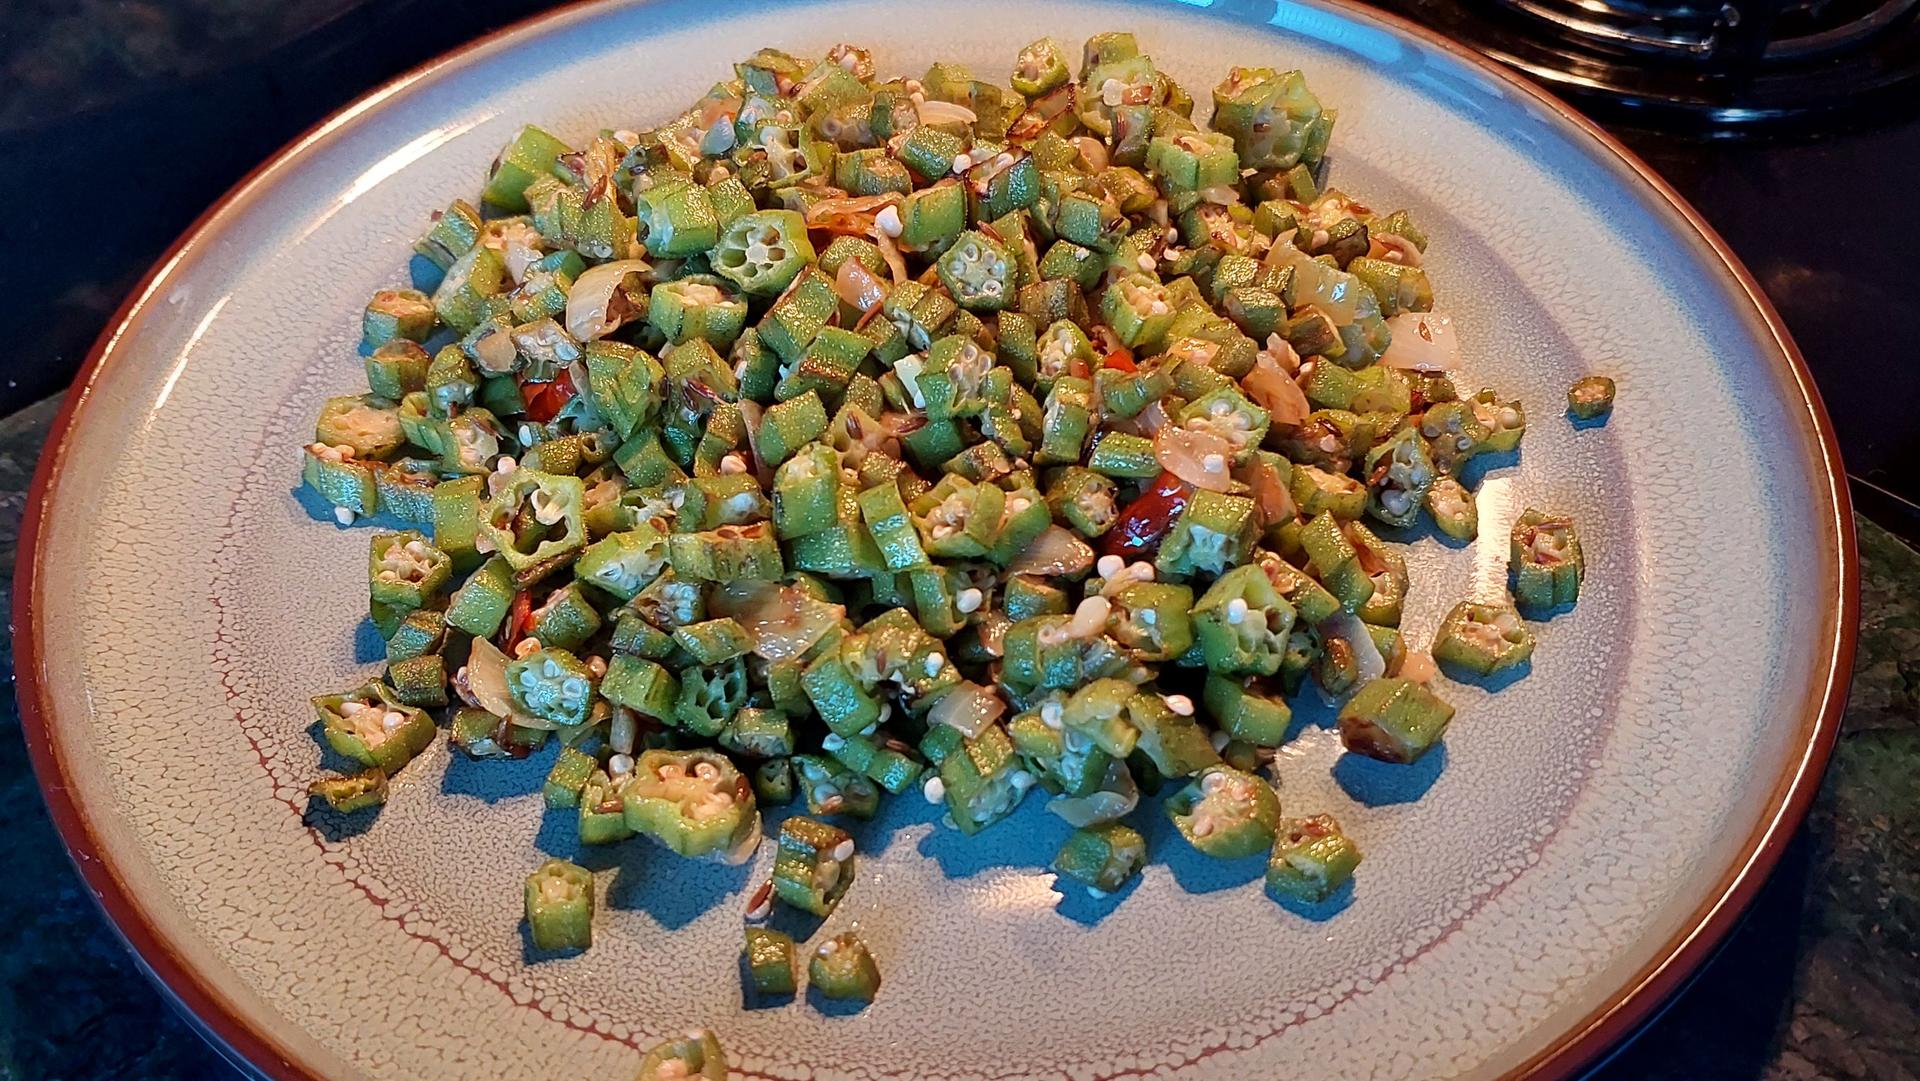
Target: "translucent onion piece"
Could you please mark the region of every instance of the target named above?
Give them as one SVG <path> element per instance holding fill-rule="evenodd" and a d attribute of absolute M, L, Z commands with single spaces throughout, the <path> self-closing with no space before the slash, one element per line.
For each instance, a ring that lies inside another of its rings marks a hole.
<path fill-rule="evenodd" d="M 1385 675 L 1385 660 L 1363 622 L 1355 614 L 1342 611 L 1320 622 L 1316 628 L 1323 638 L 1338 638 L 1348 642 L 1355 656 L 1359 675 L 1354 685 L 1357 688 Z"/>
<path fill-rule="evenodd" d="M 753 652 L 771 662 L 799 657 L 823 638 L 846 615 L 844 606 L 820 600 L 798 589 L 765 582 L 730 582 L 716 588 L 709 606 L 714 615 L 731 617 L 742 626 L 753 641 Z"/>
<path fill-rule="evenodd" d="M 1101 790 L 1083 797 L 1061 797 L 1050 800 L 1047 809 L 1077 829 L 1116 820 L 1129 813 L 1138 805 L 1140 792 L 1123 759 L 1110 762 Z"/>
<path fill-rule="evenodd" d="M 1299 387 L 1274 358 L 1263 351 L 1257 355 L 1254 367 L 1242 380 L 1241 384 L 1248 397 L 1270 413 L 1272 423 L 1280 425 L 1296 425 L 1306 421 L 1312 410 L 1310 403 Z"/>
<path fill-rule="evenodd" d="M 928 711 L 927 717 L 931 724 L 944 724 L 957 730 L 970 739 L 978 738 L 983 731 L 1007 712 L 1007 705 L 992 691 L 971 682 L 963 682 L 938 700 Z"/>
<path fill-rule="evenodd" d="M 1175 425 L 1165 425 L 1154 436 L 1155 455 L 1162 467 L 1194 486 L 1218 492 L 1227 492 L 1237 488 L 1230 467 L 1234 451 L 1233 445 L 1223 437 Z M 1218 468 L 1209 468 L 1209 460 Z"/>
<path fill-rule="evenodd" d="M 512 718 L 515 712 L 508 689 L 505 671 L 508 661 L 506 655 L 486 638 L 476 637 L 472 639 L 467 666 L 467 685 L 473 696 L 483 709 L 499 718 Z"/>
<path fill-rule="evenodd" d="M 843 262 L 834 279 L 834 291 L 846 303 L 864 313 L 878 307 L 884 299 L 887 287 L 856 259 L 849 258 Z"/>
<path fill-rule="evenodd" d="M 1082 573 L 1094 565 L 1093 549 L 1072 533 L 1058 525 L 1051 525 L 1034 540 L 1015 560 L 1008 569 L 1012 574 L 1067 575 Z"/>
<path fill-rule="evenodd" d="M 613 310 L 614 296 L 628 273 L 644 273 L 651 268 L 645 260 L 629 259 L 605 263 L 586 269 L 574 283 L 568 294 L 565 315 L 566 330 L 578 341 L 585 342 L 603 337 L 619 327 L 626 316 L 638 313 Z"/>
<path fill-rule="evenodd" d="M 1427 372 L 1456 371 L 1461 367 L 1461 350 L 1455 325 L 1448 315 L 1435 311 L 1417 313 L 1409 312 L 1397 315 L 1386 321 L 1392 336 L 1389 346 L 1381 356 L 1380 363 L 1390 367 Z"/>
<path fill-rule="evenodd" d="M 917 103 L 916 107 L 920 123 L 930 125 L 955 122 L 970 125 L 977 123 L 978 117 L 972 110 L 954 103 L 934 100 L 927 100 Z"/>

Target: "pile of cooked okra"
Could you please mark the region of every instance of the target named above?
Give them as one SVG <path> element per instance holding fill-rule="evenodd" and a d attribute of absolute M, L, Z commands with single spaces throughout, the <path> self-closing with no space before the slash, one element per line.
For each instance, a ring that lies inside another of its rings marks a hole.
<path fill-rule="evenodd" d="M 1008 88 L 946 62 L 915 78 L 880 79 L 866 50 L 841 44 L 817 60 L 762 49 L 674 120 L 646 131 L 603 130 L 576 146 L 530 125 L 492 162 L 478 206 L 461 199 L 436 214 L 416 248 L 416 289 L 381 290 L 363 313 L 367 393 L 328 400 L 305 453 L 305 480 L 345 523 L 376 514 L 411 527 L 371 536 L 371 617 L 388 643 L 381 677 L 313 700 L 328 746 L 365 769 L 313 787 L 342 812 L 371 806 L 445 725 L 454 747 L 477 760 L 554 754 L 544 800 L 594 846 L 643 835 L 683 856 L 746 860 L 761 841 L 759 808 L 804 803 L 780 832 L 774 880 L 758 901 L 829 913 L 854 879 L 853 839 L 823 819 L 870 818 L 884 797 L 921 793 L 963 834 L 986 831 L 1034 795 L 1071 829 L 1054 869 L 1098 892 L 1118 891 L 1140 872 L 1147 846 L 1126 817 L 1155 792 L 1188 844 L 1221 859 L 1267 855 L 1269 890 L 1301 903 L 1325 899 L 1351 877 L 1361 853 L 1328 814 L 1283 807 L 1269 774 L 1299 693 L 1335 699 L 1348 752 L 1411 763 L 1440 741 L 1454 711 L 1433 688 L 1438 668 L 1480 678 L 1525 663 L 1534 646 L 1527 621 L 1575 600 L 1584 566 L 1570 520 L 1530 509 L 1510 525 L 1511 600 L 1459 603 L 1431 643 L 1408 643 L 1397 627 L 1411 583 L 1395 542 L 1431 525 L 1461 542 L 1478 534 L 1467 461 L 1516 449 L 1527 426 L 1522 403 L 1451 381 L 1466 367 L 1422 265 L 1428 239 L 1406 212 L 1379 213 L 1321 181 L 1334 120 L 1297 72 L 1236 66 L 1213 90 L 1209 122 L 1128 33 L 1101 33 L 1073 59 L 1051 40 L 1021 50 Z M 594 884 L 586 870 L 554 860 L 528 880 L 527 912 L 539 945 L 587 945 Z M 835 940 L 812 968 L 837 994 L 870 995 L 879 977 L 863 945 Z M 766 990 L 792 989 L 792 946 L 756 929 L 750 970 Z M 1591 419 L 1611 405 L 1611 383 L 1584 379 L 1568 410 Z"/>

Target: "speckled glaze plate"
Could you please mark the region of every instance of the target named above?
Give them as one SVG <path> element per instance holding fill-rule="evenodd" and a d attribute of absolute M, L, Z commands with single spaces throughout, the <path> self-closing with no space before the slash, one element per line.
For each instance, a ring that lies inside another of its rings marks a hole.
<path fill-rule="evenodd" d="M 47 799 L 88 882 L 148 966 L 234 1057 L 271 1078 L 627 1077 L 654 1040 L 702 1024 L 722 1033 L 740 1077 L 772 1079 L 1471 1078 L 1575 1074 L 1651 1013 L 1726 932 L 1800 817 L 1830 745 L 1852 649 L 1855 556 L 1833 442 L 1797 354 L 1750 279 L 1678 199 L 1600 133 L 1530 89 L 1412 28 L 1338 3 L 822 2 L 786 4 L 630 3 L 568 9 L 480 43 L 372 95 L 296 143 L 214 208 L 150 277 L 100 344 L 43 463 L 25 534 L 16 622 L 21 698 Z M 1422 644 L 1456 598 L 1501 588 L 1508 523 L 1527 504 L 1573 513 L 1587 538 L 1588 583 L 1577 609 L 1541 626 L 1532 673 L 1499 691 L 1447 684 L 1460 713 L 1442 751 L 1407 769 L 1344 758 L 1321 717 L 1284 750 L 1282 800 L 1292 811 L 1337 813 L 1368 853 L 1352 895 L 1303 916 L 1264 898 L 1253 866 L 1208 866 L 1143 813 L 1156 859 L 1136 889 L 1098 905 L 1041 869 L 1065 831 L 1033 798 L 1012 821 L 968 841 L 909 798 L 863 829 L 860 880 L 828 929 L 859 921 L 887 973 L 883 998 L 861 1014 L 831 1016 L 808 1003 L 743 1011 L 733 968 L 745 895 L 762 870 L 683 862 L 641 842 L 593 854 L 603 906 L 592 951 L 560 961 L 528 956 L 519 926 L 521 878 L 544 853 L 574 854 L 570 825 L 541 813 L 543 761 L 473 764 L 438 746 L 404 772 L 379 816 L 351 823 L 307 813 L 304 787 L 320 767 L 306 699 L 375 670 L 362 584 L 366 530 L 342 529 L 299 497 L 296 455 L 323 397 L 360 384 L 356 314 L 372 290 L 396 283 L 427 212 L 466 194 L 510 133 L 534 119 L 565 136 L 662 120 L 763 43 L 816 54 L 838 39 L 874 44 L 883 70 L 919 71 L 938 56 L 1001 72 L 1026 40 L 1130 28 L 1183 84 L 1208 88 L 1232 62 L 1301 67 L 1340 116 L 1331 175 L 1375 206 L 1408 206 L 1433 237 L 1432 272 L 1467 344 L 1468 386 L 1494 385 L 1525 398 L 1534 415 L 1523 453 L 1487 473 L 1480 544 L 1414 543 L 1406 630 Z M 1608 427 L 1576 432 L 1558 412 L 1567 384 L 1596 371 L 1618 378 L 1621 405 Z"/>

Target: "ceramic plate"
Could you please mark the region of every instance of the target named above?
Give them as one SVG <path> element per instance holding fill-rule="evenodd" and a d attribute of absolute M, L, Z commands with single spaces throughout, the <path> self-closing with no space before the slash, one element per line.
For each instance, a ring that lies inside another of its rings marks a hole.
<path fill-rule="evenodd" d="M 1802 367 L 1751 281 L 1675 197 L 1594 130 L 1523 86 L 1404 25 L 1331 3 L 821 2 L 782 4 L 660 2 L 572 8 L 483 42 L 369 97 L 303 139 L 223 200 L 155 273 L 99 348 L 42 468 L 17 611 L 22 697 L 49 802 L 89 882 L 149 966 L 222 1043 L 272 1078 L 628 1077 L 651 1041 L 702 1024 L 721 1032 L 741 1078 L 1056 1079 L 1565 1075 L 1590 1061 L 1652 1010 L 1725 931 L 1801 814 L 1829 746 L 1851 648 L 1854 556 L 1832 442 Z M 641 842 L 593 855 L 604 909 L 592 951 L 568 960 L 530 960 L 519 927 L 521 879 L 545 852 L 573 855 L 570 825 L 543 815 L 537 789 L 546 765 L 455 762 L 441 744 L 399 776 L 390 806 L 364 826 L 306 814 L 305 786 L 320 766 L 306 699 L 376 671 L 362 590 L 367 529 L 340 529 L 297 495 L 297 453 L 323 397 L 359 386 L 358 311 L 372 290 L 397 283 L 427 212 L 469 195 L 498 146 L 528 120 L 567 136 L 664 120 L 758 45 L 816 54 L 840 39 L 874 44 L 882 70 L 916 72 L 938 57 L 1001 73 L 1025 41 L 1130 28 L 1184 85 L 1209 88 L 1233 62 L 1302 68 L 1339 115 L 1332 182 L 1380 207 L 1407 206 L 1433 237 L 1432 273 L 1467 343 L 1468 385 L 1504 387 L 1533 407 L 1524 454 L 1488 474 L 1481 544 L 1416 543 L 1406 629 L 1421 644 L 1461 595 L 1500 588 L 1508 523 L 1527 504 L 1573 513 L 1585 534 L 1589 576 L 1578 608 L 1541 627 L 1532 673 L 1499 692 L 1447 684 L 1460 713 L 1443 751 L 1408 769 L 1342 758 L 1333 732 L 1313 723 L 1284 751 L 1282 800 L 1292 811 L 1337 813 L 1368 854 L 1349 901 L 1302 917 L 1266 900 L 1251 868 L 1206 867 L 1147 814 L 1156 860 L 1130 894 L 1098 906 L 1042 869 L 1064 831 L 1035 798 L 1014 819 L 971 841 L 939 827 L 923 801 L 903 798 L 861 833 L 861 879 L 828 928 L 859 922 L 887 973 L 882 999 L 859 1015 L 829 1016 L 807 1004 L 744 1012 L 734 973 L 744 898 L 760 870 L 683 862 Z M 1589 372 L 1616 376 L 1621 404 L 1608 427 L 1576 432 L 1559 413 L 1566 385 Z"/>

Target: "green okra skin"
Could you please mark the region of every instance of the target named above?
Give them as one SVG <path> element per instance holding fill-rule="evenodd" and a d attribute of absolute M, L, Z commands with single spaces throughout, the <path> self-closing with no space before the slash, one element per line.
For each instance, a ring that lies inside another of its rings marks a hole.
<path fill-rule="evenodd" d="M 726 1081 L 729 1075 L 727 1058 L 718 1040 L 710 1030 L 701 1029 L 682 1038 L 664 1042 L 649 1050 L 644 1058 L 636 1081 Z"/>
<path fill-rule="evenodd" d="M 501 152 L 491 168 L 484 194 L 486 203 L 508 211 L 521 212 L 527 210 L 526 188 L 542 175 L 566 179 L 559 159 L 570 149 L 553 135 L 533 125 L 527 125 Z"/>
<path fill-rule="evenodd" d="M 1131 651 L 1137 660 L 1153 662 L 1171 661 L 1183 655 L 1195 644 L 1194 593 L 1191 587 L 1174 583 L 1136 582 L 1120 590 L 1110 597 L 1111 612 L 1107 632 Z"/>
<path fill-rule="evenodd" d="M 966 230 L 959 235 L 935 264 L 940 282 L 961 308 L 977 311 L 997 311 L 1011 303 L 1014 299 L 1016 264 L 1012 253 L 998 241 L 976 230 Z"/>
<path fill-rule="evenodd" d="M 372 515 L 378 511 L 379 491 L 372 463 L 357 460 L 339 448 L 316 443 L 305 449 L 303 460 L 303 483 L 336 508 L 336 517 L 349 524 L 355 514 Z"/>
<path fill-rule="evenodd" d="M 597 766 L 596 758 L 577 748 L 569 746 L 561 748 L 543 786 L 543 802 L 549 809 L 579 808 L 583 791 Z"/>
<path fill-rule="evenodd" d="M 1541 613 L 1577 601 L 1585 567 L 1584 555 L 1579 537 L 1571 518 L 1560 515 L 1550 515 L 1528 507 L 1518 516 L 1510 533 L 1509 567 L 1515 599 L 1523 611 Z"/>
<path fill-rule="evenodd" d="M 674 725 L 701 737 L 710 738 L 717 737 L 747 698 L 748 688 L 744 665 L 738 660 L 711 666 L 690 666 L 682 669 L 679 678 L 679 691 L 670 720 Z"/>
<path fill-rule="evenodd" d="M 791 761 L 787 758 L 773 758 L 759 764 L 752 771 L 751 778 L 757 801 L 762 806 L 777 806 L 792 802 L 795 794 L 795 778 Z"/>
<path fill-rule="evenodd" d="M 1156 457 L 1152 441 L 1144 437 L 1118 432 L 1109 432 L 1098 436 L 1087 459 L 1087 467 L 1095 473 L 1117 479 L 1147 480 L 1157 476 L 1163 468 Z"/>
<path fill-rule="evenodd" d="M 1196 491 L 1162 542 L 1154 564 L 1160 573 L 1177 577 L 1188 576 L 1199 572 L 1218 574 L 1245 560 L 1251 551 L 1257 530 L 1255 504 L 1248 498 L 1201 489 Z"/>
<path fill-rule="evenodd" d="M 1216 858 L 1233 859 L 1268 852 L 1274 843 L 1275 829 L 1280 817 L 1280 803 L 1270 784 L 1258 777 L 1221 764 L 1206 768 L 1195 775 L 1191 783 L 1166 801 L 1166 811 L 1179 833 L 1200 852 Z"/>
<path fill-rule="evenodd" d="M 748 927 L 745 931 L 744 957 L 749 990 L 761 996 L 789 996 L 795 993 L 797 986 L 794 964 L 794 941 L 790 935 L 768 928 Z"/>
<path fill-rule="evenodd" d="M 782 824 L 772 876 L 773 894 L 781 902 L 821 917 L 830 916 L 853 883 L 856 867 L 853 837 L 837 827 L 803 817 L 792 817 Z"/>
<path fill-rule="evenodd" d="M 406 609 L 420 608 L 435 599 L 451 578 L 453 567 L 452 558 L 431 544 L 424 535 L 416 531 L 374 533 L 370 541 L 369 568 L 370 596 L 376 602 Z"/>
<path fill-rule="evenodd" d="M 1145 840 L 1138 831 L 1121 823 L 1110 822 L 1077 829 L 1060 848 L 1051 865 L 1055 872 L 1080 882 L 1097 897 L 1117 892 L 1139 874 L 1145 862 L 1147 847 Z"/>
<path fill-rule="evenodd" d="M 447 682 L 448 674 L 444 659 L 438 654 L 431 653 L 389 662 L 385 676 L 387 682 L 393 687 L 396 699 L 408 705 L 419 707 L 441 707 L 448 704 Z"/>
<path fill-rule="evenodd" d="M 867 946 L 857 933 L 848 931 L 829 939 L 816 948 L 808 962 L 810 985 L 827 998 L 871 1002 L 877 994 L 881 984 L 881 974 Z"/>
<path fill-rule="evenodd" d="M 1455 710 L 1430 690 L 1416 681 L 1382 676 L 1361 687 L 1340 711 L 1338 722 L 1342 742 L 1349 751 L 1384 761 L 1403 764 L 1416 761 L 1441 740 Z"/>
<path fill-rule="evenodd" d="M 593 877 L 585 868 L 563 860 L 548 859 L 528 877 L 525 886 L 525 917 L 534 947 L 544 950 L 584 950 L 592 945 L 592 922 L 595 904 Z"/>
<path fill-rule="evenodd" d="M 1258 747 L 1278 747 L 1284 742 L 1292 720 L 1291 709 L 1282 697 L 1264 693 L 1253 685 L 1253 681 L 1210 673 L 1204 686 L 1203 701 L 1209 716 L 1231 739 Z"/>
<path fill-rule="evenodd" d="M 583 724 L 588 718 L 599 682 L 586 663 L 570 652 L 562 649 L 541 648 L 509 662 L 506 667 L 507 690 L 517 712 L 551 727 L 562 727 Z"/>
<path fill-rule="evenodd" d="M 679 258 L 701 253 L 713 247 L 718 239 L 718 219 L 707 189 L 684 179 L 669 176 L 636 193 L 636 210 L 645 228 L 643 240 L 649 255 L 658 258 Z"/>
<path fill-rule="evenodd" d="M 1485 677 L 1520 665 L 1529 659 L 1534 647 L 1534 637 L 1511 604 L 1487 604 L 1464 601 L 1455 606 L 1444 619 L 1433 641 L 1431 652 L 1436 662 L 1450 670 Z"/>
<path fill-rule="evenodd" d="M 1325 901 L 1351 879 L 1362 858 L 1361 852 L 1330 815 L 1318 815 L 1289 819 L 1279 824 L 1266 875 L 1266 889 L 1274 898 L 1310 904 Z"/>
<path fill-rule="evenodd" d="M 649 296 L 648 323 L 670 342 L 677 345 L 691 340 L 703 341 L 718 349 L 729 348 L 743 331 L 748 311 L 747 303 L 732 297 L 712 282 L 684 279 L 655 286 Z"/>
<path fill-rule="evenodd" d="M 709 751 L 647 750 L 637 758 L 632 780 L 621 793 L 627 829 L 650 837 L 682 856 L 734 853 L 757 830 L 758 819 L 753 792 L 747 780 L 724 755 Z"/>
<path fill-rule="evenodd" d="M 1588 420 L 1603 419 L 1609 416 L 1613 407 L 1616 387 L 1613 379 L 1603 376 L 1589 376 L 1572 383 L 1567 392 L 1568 414 L 1578 420 Z"/>
<path fill-rule="evenodd" d="M 389 786 L 386 772 L 377 766 L 349 775 L 323 778 L 310 783 L 308 790 L 310 796 L 323 799 L 333 811 L 340 813 L 352 813 L 384 804 L 388 798 Z"/>
<path fill-rule="evenodd" d="M 531 610 L 531 635 L 543 647 L 576 651 L 602 627 L 604 620 L 577 579 L 555 590 L 538 606 Z"/>
<path fill-rule="evenodd" d="M 423 608 L 410 611 L 400 619 L 391 632 L 386 634 L 386 659 L 391 663 L 439 651 L 446 639 L 445 612 L 435 609 Z"/>
<path fill-rule="evenodd" d="M 369 390 L 374 397 L 394 401 L 404 398 L 407 394 L 425 390 L 427 374 L 431 367 L 432 357 L 417 341 L 402 337 L 394 337 L 373 348 L 364 364 Z"/>
<path fill-rule="evenodd" d="M 879 790 L 868 778 L 844 768 L 830 759 L 812 755 L 795 755 L 790 760 L 793 776 L 798 785 L 809 815 L 819 816 L 846 815 L 864 819 L 871 818 L 878 809 Z"/>

